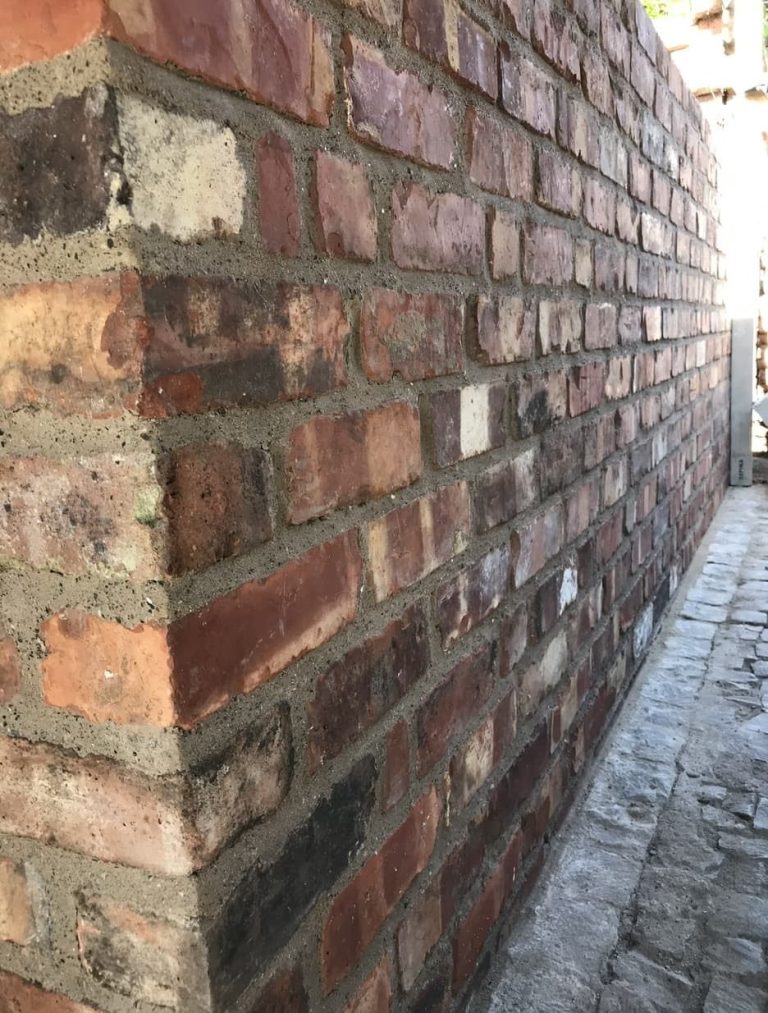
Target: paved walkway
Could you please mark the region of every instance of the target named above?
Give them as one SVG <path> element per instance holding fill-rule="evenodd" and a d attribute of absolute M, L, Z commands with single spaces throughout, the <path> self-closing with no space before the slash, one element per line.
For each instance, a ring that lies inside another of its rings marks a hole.
<path fill-rule="evenodd" d="M 552 851 L 547 872 L 529 900 L 497 960 L 490 979 L 472 1002 L 471 1013 L 652 1013 L 765 1013 L 768 1009 L 768 541 L 768 486 L 730 491 L 617 722 L 592 770 L 591 782 L 574 807 Z"/>

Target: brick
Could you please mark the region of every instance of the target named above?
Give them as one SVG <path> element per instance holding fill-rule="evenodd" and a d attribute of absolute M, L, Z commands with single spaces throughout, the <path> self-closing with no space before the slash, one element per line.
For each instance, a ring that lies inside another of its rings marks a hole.
<path fill-rule="evenodd" d="M 492 277 L 496 280 L 504 280 L 516 277 L 519 271 L 520 261 L 520 227 L 518 222 L 511 214 L 492 207 L 490 211 L 490 267 Z"/>
<path fill-rule="evenodd" d="M 571 541 L 587 530 L 598 514 L 599 508 L 599 483 L 596 478 L 583 483 L 567 495 L 565 502 L 565 539 L 567 543 Z"/>
<path fill-rule="evenodd" d="M 389 958 L 385 957 L 368 976 L 344 1008 L 344 1013 L 389 1013 L 392 995 L 392 988 L 391 983 L 392 971 Z"/>
<path fill-rule="evenodd" d="M 404 719 L 394 725 L 387 738 L 382 776 L 381 794 L 383 811 L 388 812 L 403 798 L 410 788 L 410 749 L 408 723 Z"/>
<path fill-rule="evenodd" d="M 642 338 L 641 325 L 643 309 L 639 306 L 624 305 L 619 308 L 618 329 L 618 335 L 620 344 L 625 345 L 638 343 Z"/>
<path fill-rule="evenodd" d="M 453 74 L 495 100 L 497 96 L 498 86 L 496 59 L 496 48 L 493 38 L 464 12 L 453 0 L 405 0 L 403 34 L 406 44 L 447 68 Z"/>
<path fill-rule="evenodd" d="M 30 875 L 30 870 L 26 864 L 6 858 L 0 858 L 0 939 L 22 946 L 26 946 L 33 942 L 36 935 L 34 894 L 36 886 Z"/>
<path fill-rule="evenodd" d="M 301 970 L 299 966 L 277 973 L 260 992 L 257 1002 L 251 1013 L 297 1013 L 309 1013 L 308 997 L 304 985 Z"/>
<path fill-rule="evenodd" d="M 606 365 L 602 362 L 586 364 L 575 368 L 571 373 L 568 383 L 568 400 L 569 416 L 575 417 L 600 405 L 603 399 L 606 376 Z"/>
<path fill-rule="evenodd" d="M 331 890 L 359 853 L 365 839 L 368 820 L 373 809 L 376 766 L 371 756 L 363 756 L 343 779 L 337 782 L 309 811 L 301 824 L 291 832 L 276 857 L 267 863 L 254 862 L 233 888 L 208 933 L 209 975 L 222 1009 L 234 1009 L 239 996 L 292 937 L 303 920 L 322 896 Z"/>
<path fill-rule="evenodd" d="M 624 77 L 628 79 L 630 75 L 630 48 L 629 35 L 615 12 L 610 8 L 601 6 L 600 10 L 601 32 L 602 43 L 609 60 L 614 64 Z"/>
<path fill-rule="evenodd" d="M 594 248 L 594 276 L 595 288 L 599 291 L 620 292 L 624 289 L 625 283 L 626 256 L 624 250 L 609 244 L 597 242 Z"/>
<path fill-rule="evenodd" d="M 582 427 L 578 426 L 545 434 L 542 440 L 541 466 L 542 486 L 542 497 L 546 499 L 550 495 L 568 486 L 580 476 L 583 467 L 582 463 L 584 455 L 584 433 Z"/>
<path fill-rule="evenodd" d="M 394 402 L 379 408 L 336 416 L 318 416 L 294 428 L 289 436 L 285 467 L 287 486 L 289 523 L 296 524 L 326 514 L 335 509 L 376 499 L 415 482 L 422 474 L 419 411 L 405 402 Z"/>
<path fill-rule="evenodd" d="M 303 287 L 280 283 L 274 286 L 258 282 L 237 282 L 224 278 L 178 278 L 147 279 L 143 284 L 144 327 L 151 328 L 155 338 L 146 353 L 142 414 L 156 417 L 314 396 L 346 384 L 344 349 L 350 326 L 339 290 L 326 286 Z"/>
<path fill-rule="evenodd" d="M 317 679 L 314 694 L 307 704 L 308 743 L 307 747 L 310 770 L 315 771 L 322 764 L 340 754 L 345 748 L 378 722 L 428 672 L 430 657 L 426 616 L 418 606 L 412 606 L 398 619 L 388 624 L 381 632 L 349 651 Z M 339 700 L 345 700 L 345 707 L 339 707 Z"/>
<path fill-rule="evenodd" d="M 526 225 L 523 234 L 523 278 L 527 284 L 564 285 L 572 282 L 574 273 L 574 251 L 572 238 L 567 232 L 553 227 L 531 224 Z"/>
<path fill-rule="evenodd" d="M 460 482 L 453 485 L 445 486 L 433 493 L 396 510 L 368 524 L 369 563 L 375 599 L 380 601 L 415 583 L 464 550 L 470 532 L 470 513 L 469 492 L 466 483 Z"/>
<path fill-rule="evenodd" d="M 539 324 L 538 331 L 540 352 L 543 356 L 553 352 L 569 353 L 580 350 L 583 329 L 582 314 L 583 304 L 573 301 L 557 301 L 542 300 L 539 305 Z"/>
<path fill-rule="evenodd" d="M 0 636 L 0 706 L 10 703 L 20 691 L 21 685 L 21 665 L 17 647 L 12 639 Z"/>
<path fill-rule="evenodd" d="M 238 154 L 237 142 L 233 130 L 214 121 L 170 112 L 129 95 L 119 95 L 117 99 L 120 139 L 122 146 L 125 181 L 130 190 L 130 203 L 123 211 L 128 220 L 119 219 L 120 224 L 133 223 L 145 232 L 156 228 L 169 237 L 183 242 L 238 235 L 243 225 L 246 188 L 246 174 Z"/>
<path fill-rule="evenodd" d="M 541 657 L 526 669 L 520 678 L 519 698 L 519 713 L 521 718 L 532 714 L 547 694 L 557 686 L 565 672 L 568 662 L 568 651 L 565 631 L 561 632 L 550 641 Z"/>
<path fill-rule="evenodd" d="M 256 147 L 256 157 L 259 193 L 259 221 L 262 240 L 268 253 L 297 256 L 301 239 L 301 218 L 297 200 L 295 170 L 292 149 L 289 142 L 275 132 L 270 132 L 259 138 Z"/>
<path fill-rule="evenodd" d="M 0 993 L 7 1013 L 99 1013 L 93 1007 L 84 1005 L 69 999 L 63 995 L 45 990 L 8 972 L 0 971 Z"/>
<path fill-rule="evenodd" d="M 461 460 L 481 454 L 503 445 L 505 440 L 504 421 L 504 411 L 506 400 L 506 387 L 502 384 L 471 385 L 457 390 L 440 391 L 429 397 L 434 458 L 436 466 L 441 468 Z"/>
<path fill-rule="evenodd" d="M 416 75 L 406 71 L 399 73 L 389 67 L 380 53 L 351 36 L 346 36 L 342 43 L 345 59 L 345 79 L 349 101 L 348 112 L 350 129 L 362 140 L 422 164 L 449 169 L 454 162 L 456 147 L 456 129 L 451 114 L 447 96 L 437 88 L 430 88 Z M 420 109 L 420 116 L 391 115 L 396 109 Z"/>
<path fill-rule="evenodd" d="M 143 915 L 130 907 L 104 897 L 81 896 L 78 900 L 76 930 L 79 960 L 86 972 L 103 986 L 129 997 L 179 1010 L 188 1008 L 207 992 L 207 979 L 202 939 L 190 929 L 158 917 Z"/>
<path fill-rule="evenodd" d="M 366 290 L 363 300 L 360 325 L 362 365 L 368 380 L 386 383 L 397 373 L 407 382 L 462 372 L 464 367 L 463 340 L 465 314 L 463 301 L 459 296 L 437 293 L 401 293 L 386 289 L 374 288 Z"/>
<path fill-rule="evenodd" d="M 509 589 L 510 567 L 510 558 L 508 546 L 502 546 L 490 551 L 473 564 L 466 566 L 458 576 L 442 584 L 437 590 L 435 604 L 438 625 L 445 647 L 480 624 L 499 606 Z"/>
<path fill-rule="evenodd" d="M 469 142 L 469 178 L 481 189 L 507 197 L 526 199 L 531 199 L 533 192 L 533 150 L 530 140 L 523 134 L 504 125 L 499 121 L 474 108 L 467 112 L 467 126 Z"/>
<path fill-rule="evenodd" d="M 449 193 L 432 194 L 417 184 L 408 182 L 396 185 L 392 197 L 393 219 L 391 237 L 393 259 L 400 268 L 428 271 L 445 271 L 471 275 L 479 274 L 483 270 L 485 245 L 485 223 L 482 207 L 472 200 Z"/>
<path fill-rule="evenodd" d="M 605 397 L 610 400 L 616 400 L 628 396 L 631 390 L 632 376 L 632 361 L 630 356 L 611 359 L 608 364 L 608 371 L 605 383 Z"/>
<path fill-rule="evenodd" d="M 472 716 L 477 714 L 489 698 L 494 681 L 493 656 L 490 647 L 485 646 L 455 665 L 418 711 L 416 719 L 419 776 L 426 774 L 445 754 L 451 740 L 458 731 L 463 728 Z"/>
<path fill-rule="evenodd" d="M 614 111 L 614 98 L 609 68 L 606 60 L 595 49 L 589 48 L 585 50 L 582 67 L 586 96 L 596 109 L 609 117 L 613 117 Z"/>
<path fill-rule="evenodd" d="M 463 809 L 485 782 L 499 761 L 506 748 L 516 737 L 516 719 L 517 697 L 514 689 L 501 702 L 490 716 L 474 732 L 463 749 L 454 756 L 450 765 L 450 797 L 452 806 L 458 810 Z"/>
<path fill-rule="evenodd" d="M 535 323 L 535 309 L 516 296 L 504 295 L 495 297 L 482 294 L 478 297 L 477 308 L 477 341 L 479 352 L 478 358 L 485 364 L 497 364 L 530 359 L 533 355 Z"/>
<path fill-rule="evenodd" d="M 557 134 L 558 143 L 582 162 L 592 166 L 597 166 L 599 154 L 599 136 L 596 118 L 593 111 L 583 99 L 568 95 L 562 95 L 558 109 Z"/>
<path fill-rule="evenodd" d="M 653 342 L 660 340 L 662 336 L 662 320 L 661 307 L 643 307 L 643 324 L 646 341 Z"/>
<path fill-rule="evenodd" d="M 644 104 L 652 109 L 655 90 L 655 81 L 652 65 L 639 46 L 633 44 L 631 55 L 631 82 Z"/>
<path fill-rule="evenodd" d="M 639 216 L 631 203 L 623 198 L 618 198 L 616 206 L 616 233 L 619 239 L 625 242 L 637 245 L 639 238 Z"/>
<path fill-rule="evenodd" d="M 580 214 L 582 190 L 581 179 L 578 170 L 571 165 L 568 160 L 556 153 L 546 150 L 538 150 L 538 170 L 536 196 L 538 203 L 551 210 L 570 217 L 576 217 Z"/>
<path fill-rule="evenodd" d="M 328 125 L 334 94 L 333 67 L 329 48 L 330 34 L 315 18 L 285 0 L 260 0 L 258 11 L 249 13 L 240 0 L 199 0 L 192 19 L 187 5 L 176 0 L 148 0 L 140 4 L 128 0 L 110 0 L 111 16 L 108 21 L 108 33 L 159 62 L 175 64 L 179 68 L 214 84 L 245 93 L 253 100 L 287 113 L 305 122 L 321 126 Z"/>
<path fill-rule="evenodd" d="M 501 462 L 477 476 L 475 483 L 473 502 L 478 531 L 483 533 L 514 518 L 517 514 L 538 501 L 539 489 L 535 450 L 529 448 L 512 459 Z"/>
<path fill-rule="evenodd" d="M 522 439 L 547 430 L 565 417 L 567 409 L 566 374 L 561 371 L 544 374 L 532 374 L 523 376 L 517 383 L 515 390 L 515 415 L 517 427 L 517 436 Z"/>
<path fill-rule="evenodd" d="M 613 235 L 615 226 L 616 204 L 616 198 L 613 189 L 590 177 L 584 181 L 584 217 L 589 225 L 609 235 Z"/>
<path fill-rule="evenodd" d="M 43 233 L 66 235 L 88 229 L 104 227 L 113 207 L 110 172 L 104 170 L 111 150 L 119 148 L 115 103 L 107 89 L 96 86 L 78 96 L 56 98 L 50 106 L 30 109 L 16 115 L 0 112 L 0 133 L 4 140 L 0 154 L 0 240 L 16 244 L 25 239 L 37 240 Z M 18 30 L 15 24 L 9 31 L 14 36 Z"/>
<path fill-rule="evenodd" d="M 651 196 L 651 167 L 638 155 L 631 152 L 629 167 L 629 186 L 631 195 L 644 203 L 650 204 Z"/>
<path fill-rule="evenodd" d="M 426 961 L 428 955 L 440 938 L 443 928 L 443 918 L 439 882 L 433 880 L 425 893 L 415 901 L 397 931 L 397 950 L 403 988 L 408 992 L 413 987 Z"/>
<path fill-rule="evenodd" d="M 500 638 L 500 668 L 502 677 L 508 676 L 524 655 L 528 645 L 528 617 L 526 608 L 524 605 L 517 608 L 514 614 L 502 623 Z"/>
<path fill-rule="evenodd" d="M 196 611 L 173 621 L 168 628 L 149 622 L 132 628 L 82 612 L 59 613 L 44 622 L 41 631 L 48 653 L 43 663 L 44 696 L 48 704 L 69 709 L 91 720 L 191 727 L 239 693 L 248 692 L 272 678 L 293 661 L 331 638 L 355 617 L 362 566 L 354 532 L 348 532 L 293 559 L 263 581 L 252 580 Z"/>
<path fill-rule="evenodd" d="M 432 853 L 436 841 L 441 805 L 436 791 L 433 786 L 418 800 L 405 821 L 384 843 L 379 850 L 334 900 L 324 927 L 321 954 L 323 988 L 327 994 L 349 973 L 378 933 L 384 922 L 418 874 L 424 869 Z"/>
<path fill-rule="evenodd" d="M 325 151 L 317 151 L 315 157 L 315 194 L 317 218 L 317 245 L 321 251 L 334 256 L 355 260 L 370 261 L 377 259 L 377 220 L 368 180 L 362 166 L 334 156 Z"/>
<path fill-rule="evenodd" d="M 618 310 L 615 305 L 608 303 L 590 303 L 586 306 L 584 344 L 586 349 L 591 350 L 615 347 L 618 343 Z"/>
<path fill-rule="evenodd" d="M 526 523 L 522 528 L 512 534 L 511 541 L 514 587 L 519 588 L 544 567 L 550 559 L 557 555 L 562 547 L 564 532 L 564 519 L 562 507 L 559 503 L 546 507 L 545 511 Z"/>
<path fill-rule="evenodd" d="M 500 45 L 501 89 L 501 100 L 504 109 L 514 117 L 537 132 L 554 139 L 556 126 L 556 90 L 552 79 L 534 63 L 503 43 Z"/>
<path fill-rule="evenodd" d="M 188 444 L 169 453 L 162 465 L 166 469 L 164 511 L 167 517 L 169 546 L 167 567 L 170 573 L 179 574 L 202 569 L 220 560 L 246 552 L 271 538 L 273 531 L 272 480 L 271 461 L 262 449 L 247 449 L 231 443 Z"/>

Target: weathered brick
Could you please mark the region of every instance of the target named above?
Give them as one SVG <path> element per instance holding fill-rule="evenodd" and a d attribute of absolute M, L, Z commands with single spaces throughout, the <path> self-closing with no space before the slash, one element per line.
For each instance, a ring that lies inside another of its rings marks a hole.
<path fill-rule="evenodd" d="M 492 207 L 490 214 L 490 265 L 492 277 L 496 280 L 504 280 L 516 277 L 519 271 L 520 259 L 520 230 L 519 221 L 508 213 Z"/>
<path fill-rule="evenodd" d="M 451 740 L 458 730 L 464 727 L 469 719 L 480 710 L 489 698 L 494 680 L 493 655 L 490 647 L 485 646 L 461 661 L 452 669 L 419 710 L 416 721 L 418 750 L 418 769 L 420 777 L 426 774 L 445 754 Z"/>
<path fill-rule="evenodd" d="M 464 748 L 453 757 L 450 766 L 451 805 L 457 809 L 462 809 L 477 792 L 499 762 L 507 747 L 514 741 L 517 730 L 517 694 L 513 689 L 501 701 L 490 716 L 476 729 Z"/>
<path fill-rule="evenodd" d="M 277 973 L 260 992 L 254 1011 L 261 1013 L 309 1013 L 309 1001 L 304 985 L 300 967 L 296 967 Z"/>
<path fill-rule="evenodd" d="M 416 75 L 406 71 L 399 73 L 389 67 L 379 52 L 351 36 L 346 36 L 343 42 L 346 87 L 349 97 L 349 124 L 354 133 L 364 141 L 420 163 L 441 168 L 451 168 L 455 157 L 456 129 L 449 108 L 447 96 L 436 88 L 429 88 Z M 420 109 L 420 116 L 399 115 L 397 109 Z"/>
<path fill-rule="evenodd" d="M 655 80 L 652 65 L 638 45 L 633 44 L 631 55 L 631 82 L 644 104 L 649 107 L 653 106 L 655 87 Z"/>
<path fill-rule="evenodd" d="M 169 627 L 150 622 L 132 628 L 82 612 L 59 613 L 44 622 L 41 632 L 49 652 L 43 663 L 44 695 L 49 705 L 67 708 L 91 720 L 191 727 L 239 693 L 248 692 L 280 673 L 289 663 L 328 640 L 355 617 L 362 565 L 354 533 L 348 532 L 295 558 L 263 581 L 252 580 L 196 611 L 173 621 Z"/>
<path fill-rule="evenodd" d="M 594 247 L 594 279 L 595 287 L 598 291 L 621 292 L 625 285 L 626 255 L 622 248 L 607 243 L 597 242 Z"/>
<path fill-rule="evenodd" d="M 434 458 L 437 467 L 445 467 L 457 461 L 481 454 L 503 445 L 505 439 L 504 422 L 504 411 L 506 400 L 506 387 L 502 384 L 470 385 L 457 390 L 440 391 L 429 397 Z"/>
<path fill-rule="evenodd" d="M 393 808 L 406 794 L 410 786 L 410 757 L 409 728 L 407 720 L 401 720 L 394 725 L 387 738 L 381 784 L 382 811 L 386 812 Z"/>
<path fill-rule="evenodd" d="M 85 971 L 102 985 L 112 990 L 137 999 L 182 1011 L 197 1003 L 207 992 L 207 980 L 202 940 L 193 930 L 165 919 L 146 915 L 108 898 L 81 895 L 78 899 L 76 931 L 79 959 Z"/>
<path fill-rule="evenodd" d="M 592 166 L 597 166 L 599 155 L 599 135 L 597 122 L 594 112 L 584 100 L 570 95 L 562 95 L 558 108 L 557 135 L 558 143 L 581 161 Z"/>
<path fill-rule="evenodd" d="M 583 288 L 591 288 L 593 280 L 593 268 L 592 245 L 589 241 L 577 241 L 574 245 L 574 271 L 576 284 Z"/>
<path fill-rule="evenodd" d="M 256 148 L 259 194 L 259 216 L 261 236 L 268 253 L 294 256 L 298 253 L 301 237 L 301 218 L 297 201 L 295 172 L 292 148 L 287 140 L 274 132 L 269 132 L 259 139 Z"/>
<path fill-rule="evenodd" d="M 509 589 L 510 565 L 509 549 L 506 545 L 490 551 L 473 564 L 466 566 L 457 577 L 446 582 L 437 589 L 435 605 L 438 625 L 443 639 L 443 645 L 447 646 L 484 621 L 499 605 Z"/>
<path fill-rule="evenodd" d="M 392 987 L 391 983 L 392 971 L 389 958 L 385 957 L 373 970 L 350 1000 L 344 1009 L 344 1013 L 389 1013 L 392 995 Z"/>
<path fill-rule="evenodd" d="M 642 338 L 641 328 L 642 314 L 642 310 L 641 306 L 624 305 L 620 307 L 618 322 L 618 333 L 619 341 L 622 345 L 638 343 Z"/>
<path fill-rule="evenodd" d="M 34 941 L 36 934 L 34 897 L 36 889 L 29 867 L 24 863 L 5 858 L 0 858 L 0 939 L 22 946 L 28 945 Z"/>
<path fill-rule="evenodd" d="M 547 208 L 573 218 L 579 215 L 581 207 L 582 189 L 581 178 L 577 169 L 570 164 L 568 160 L 561 155 L 548 150 L 538 150 L 538 170 L 536 196 L 538 203 Z"/>
<path fill-rule="evenodd" d="M 405 990 L 410 991 L 418 977 L 429 953 L 439 940 L 443 929 L 443 915 L 441 899 L 440 884 L 437 878 L 432 881 L 423 895 L 415 900 L 397 931 L 397 949 L 402 983 Z"/>
<path fill-rule="evenodd" d="M 661 307 L 645 306 L 643 309 L 643 324 L 646 341 L 652 342 L 660 340 L 662 336 L 662 318 Z"/>
<path fill-rule="evenodd" d="M 568 661 L 568 651 L 565 631 L 561 632 L 550 641 L 541 657 L 526 669 L 521 676 L 518 700 L 518 709 L 521 719 L 533 713 L 543 699 L 560 681 L 565 672 Z"/>
<path fill-rule="evenodd" d="M 564 430 L 545 433 L 542 439 L 541 465 L 542 497 L 546 499 L 550 495 L 569 485 L 580 476 L 583 466 L 584 431 L 581 426 L 571 427 Z"/>
<path fill-rule="evenodd" d="M 93 1007 L 78 1003 L 60 994 L 47 991 L 9 972 L 0 971 L 0 996 L 8 1013 L 99 1013 Z"/>
<path fill-rule="evenodd" d="M 535 309 L 518 296 L 502 295 L 495 298 L 482 294 L 478 297 L 477 308 L 477 341 L 480 361 L 489 364 L 497 364 L 530 359 L 533 353 L 535 322 Z"/>
<path fill-rule="evenodd" d="M 376 768 L 372 756 L 365 756 L 308 813 L 304 821 L 292 832 L 275 858 L 269 863 L 255 862 L 231 891 L 209 932 L 208 941 L 210 978 L 221 1009 L 234 1009 L 239 996 L 263 968 L 286 944 L 320 897 L 331 889 L 359 852 L 365 839 L 367 823 L 373 808 Z"/>
<path fill-rule="evenodd" d="M 596 362 L 583 365 L 572 370 L 568 382 L 568 407 L 570 416 L 575 417 L 600 405 L 603 399 L 606 376 L 606 364 L 601 362 Z"/>
<path fill-rule="evenodd" d="M 540 514 L 528 522 L 521 528 L 512 534 L 511 543 L 514 583 L 514 588 L 519 588 L 544 567 L 550 559 L 557 555 L 562 547 L 564 532 L 564 518 L 562 506 L 557 503 L 548 507 Z"/>
<path fill-rule="evenodd" d="M 644 203 L 649 204 L 651 199 L 651 168 L 639 155 L 634 153 L 630 153 L 629 174 L 629 186 L 631 195 Z"/>
<path fill-rule="evenodd" d="M 614 304 L 606 303 L 590 303 L 586 306 L 584 343 L 586 349 L 590 350 L 615 347 L 618 342 L 618 309 Z"/>
<path fill-rule="evenodd" d="M 0 706 L 11 702 L 20 691 L 21 683 L 21 665 L 18 650 L 15 643 L 12 639 L 0 636 Z"/>
<path fill-rule="evenodd" d="M 334 900 L 324 927 L 321 952 L 323 986 L 326 993 L 335 987 L 349 972 L 373 940 L 384 922 L 418 874 L 423 870 L 433 852 L 442 805 L 433 786 L 418 800 L 405 821 L 384 843 L 379 850 Z"/>
<path fill-rule="evenodd" d="M 614 109 L 614 98 L 609 68 L 607 62 L 598 51 L 590 47 L 585 50 L 583 61 L 583 78 L 587 97 L 597 110 L 609 117 L 613 117 Z"/>
<path fill-rule="evenodd" d="M 498 83 L 495 42 L 491 36 L 466 14 L 454 0 L 405 0 L 403 33 L 406 43 L 429 58 L 443 65 L 455 75 L 495 100 L 498 92 Z"/>
<path fill-rule="evenodd" d="M 393 218 L 391 237 L 393 258 L 399 267 L 407 269 L 445 271 L 473 275 L 479 274 L 483 270 L 485 243 L 485 225 L 482 207 L 472 200 L 449 193 L 432 194 L 416 183 L 405 182 L 395 187 L 392 197 Z"/>
<path fill-rule="evenodd" d="M 533 192 L 533 150 L 530 140 L 521 132 L 512 129 L 477 109 L 468 110 L 467 119 L 469 146 L 469 178 L 478 186 L 487 191 L 509 197 L 524 199 L 531 199 Z"/>
<path fill-rule="evenodd" d="M 483 533 L 514 518 L 516 514 L 526 509 L 538 500 L 539 489 L 535 450 L 529 448 L 512 459 L 501 462 L 479 475 L 475 482 L 473 502 L 478 530 Z"/>
<path fill-rule="evenodd" d="M 565 418 L 567 410 L 566 373 L 562 371 L 543 374 L 539 373 L 526 375 L 519 379 L 515 387 L 514 406 L 518 438 L 525 438 L 544 431 Z"/>
<path fill-rule="evenodd" d="M 388 382 L 397 372 L 406 382 L 461 372 L 464 366 L 463 341 L 465 313 L 463 300 L 455 295 L 436 293 L 400 293 L 386 289 L 374 288 L 366 291 L 363 300 L 360 325 L 362 363 L 367 379 L 376 382 Z"/>
<path fill-rule="evenodd" d="M 616 400 L 626 397 L 631 392 L 632 372 L 632 361 L 630 356 L 611 359 L 608 364 L 608 370 L 605 383 L 605 397 L 610 400 Z"/>
<path fill-rule="evenodd" d="M 398 619 L 390 623 L 378 634 L 349 651 L 317 679 L 314 695 L 307 705 L 309 769 L 315 770 L 323 763 L 336 756 L 348 745 L 379 721 L 427 672 L 430 660 L 426 617 L 420 607 L 412 606 Z M 345 700 L 345 706 L 339 707 L 339 700 Z"/>
<path fill-rule="evenodd" d="M 616 198 L 613 189 L 590 177 L 584 181 L 584 219 L 593 227 L 609 235 L 613 235 L 615 226 L 616 204 Z"/>
<path fill-rule="evenodd" d="M 628 201 L 622 198 L 618 198 L 616 206 L 616 233 L 619 239 L 625 242 L 637 245 L 639 237 L 639 217 L 633 205 Z"/>
<path fill-rule="evenodd" d="M 288 521 L 294 525 L 325 514 L 337 508 L 371 500 L 411 484 L 420 477 L 422 470 L 419 412 L 415 407 L 404 402 L 394 402 L 379 408 L 336 416 L 317 416 L 294 428 L 290 433 L 285 465 L 288 497 Z"/>
<path fill-rule="evenodd" d="M 499 48 L 501 72 L 501 99 L 504 109 L 516 118 L 537 132 L 554 139 L 556 126 L 556 90 L 553 80 L 535 64 L 502 42 Z"/>
<path fill-rule="evenodd" d="M 377 220 L 369 184 L 363 167 L 332 155 L 325 151 L 317 151 L 315 158 L 315 193 L 317 216 L 318 247 L 321 251 L 335 256 L 364 261 L 375 260 L 377 252 Z"/>
<path fill-rule="evenodd" d="M 582 311 L 583 307 L 581 303 L 573 301 L 557 301 L 542 300 L 539 305 L 539 345 L 542 356 L 554 352 L 568 353 L 579 350 L 583 332 Z"/>
<path fill-rule="evenodd" d="M 600 6 L 601 35 L 602 44 L 609 59 L 617 68 L 626 79 L 630 77 L 630 49 L 629 34 L 622 24 L 616 12 L 610 7 Z"/>
<path fill-rule="evenodd" d="M 599 483 L 597 478 L 593 478 L 577 487 L 566 496 L 565 503 L 566 518 L 565 523 L 565 542 L 570 542 L 584 532 L 594 520 L 599 510 Z"/>
<path fill-rule="evenodd" d="M 564 285 L 572 282 L 574 271 L 574 250 L 572 237 L 565 231 L 556 228 L 531 223 L 526 226 L 523 233 L 523 278 L 527 284 Z"/>
<path fill-rule="evenodd" d="M 375 598 L 379 601 L 417 582 L 457 554 L 463 551 L 466 546 L 470 530 L 470 513 L 469 492 L 466 483 L 460 482 L 442 488 L 435 492 L 387 514 L 368 524 L 369 563 Z"/>

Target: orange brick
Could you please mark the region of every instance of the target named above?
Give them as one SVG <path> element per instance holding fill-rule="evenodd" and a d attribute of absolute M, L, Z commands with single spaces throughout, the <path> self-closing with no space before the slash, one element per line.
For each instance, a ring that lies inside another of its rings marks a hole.
<path fill-rule="evenodd" d="M 33 941 L 35 934 L 33 899 L 27 876 L 27 871 L 23 863 L 0 857 L 0 938 L 20 945 L 26 945 Z"/>
<path fill-rule="evenodd" d="M 4 72 L 69 51 L 95 35 L 100 34 L 104 18 L 104 0 L 69 0 L 65 3 L 55 0 L 29 0 L 23 3 L 8 2 L 0 7 L 0 72 Z"/>
<path fill-rule="evenodd" d="M 9 703 L 19 692 L 21 680 L 21 667 L 17 648 L 13 640 L 3 637 L 0 641 L 0 705 Z"/>

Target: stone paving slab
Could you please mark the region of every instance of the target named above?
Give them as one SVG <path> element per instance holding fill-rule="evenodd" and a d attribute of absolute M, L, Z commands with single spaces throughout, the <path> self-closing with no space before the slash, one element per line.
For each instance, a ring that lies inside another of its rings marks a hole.
<path fill-rule="evenodd" d="M 613 728 L 593 766 L 589 779 L 557 838 L 541 880 L 518 915 L 486 981 L 469 1003 L 473 1013 L 768 1013 L 768 513 L 768 486 L 730 491 Z"/>

